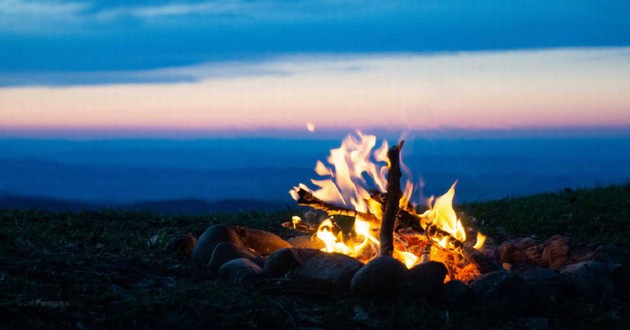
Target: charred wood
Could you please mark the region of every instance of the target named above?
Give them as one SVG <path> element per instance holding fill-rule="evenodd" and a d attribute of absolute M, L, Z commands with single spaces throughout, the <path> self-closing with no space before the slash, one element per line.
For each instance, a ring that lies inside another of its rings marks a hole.
<path fill-rule="evenodd" d="M 380 249 L 381 255 L 392 256 L 394 250 L 393 241 L 393 232 L 399 210 L 399 201 L 402 196 L 402 192 L 400 188 L 400 181 L 402 174 L 400 168 L 400 152 L 405 141 L 400 141 L 398 145 L 389 149 L 387 155 L 389 161 L 389 165 L 387 183 L 386 203 L 380 230 Z"/>
<path fill-rule="evenodd" d="M 316 197 L 310 192 L 301 188 L 299 188 L 297 192 L 298 196 L 299 197 L 297 201 L 298 205 L 303 206 L 308 206 L 314 209 L 322 210 L 326 212 L 330 215 L 338 215 L 354 217 L 359 217 L 365 221 L 378 223 L 379 219 L 374 215 L 370 213 L 356 211 L 356 210 L 344 208 L 321 200 Z"/>

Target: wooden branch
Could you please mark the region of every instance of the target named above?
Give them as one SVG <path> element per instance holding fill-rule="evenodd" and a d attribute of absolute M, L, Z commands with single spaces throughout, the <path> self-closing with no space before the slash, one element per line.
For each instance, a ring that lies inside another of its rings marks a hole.
<path fill-rule="evenodd" d="M 370 213 L 359 212 L 355 210 L 351 209 L 347 209 L 330 203 L 325 202 L 321 200 L 316 197 L 310 192 L 301 188 L 299 188 L 297 192 L 299 197 L 297 201 L 298 205 L 303 206 L 308 206 L 314 209 L 322 210 L 326 212 L 330 215 L 338 215 L 354 217 L 360 217 L 362 220 L 374 223 L 380 223 L 379 219 L 374 215 Z"/>
<path fill-rule="evenodd" d="M 400 199 L 402 197 L 402 193 L 400 187 L 401 172 L 400 167 L 400 152 L 405 140 L 401 140 L 398 145 L 389 149 L 387 155 L 389 162 L 386 199 L 385 208 L 381 224 L 380 237 L 380 254 L 386 256 L 392 256 L 394 250 L 393 241 L 393 232 L 397 216 L 398 216 Z"/>
<path fill-rule="evenodd" d="M 464 244 L 449 233 L 443 230 L 434 224 L 430 223 L 424 229 L 425 234 L 433 241 L 439 241 L 445 238 L 448 246 L 455 250 L 459 250 L 463 248 Z"/>

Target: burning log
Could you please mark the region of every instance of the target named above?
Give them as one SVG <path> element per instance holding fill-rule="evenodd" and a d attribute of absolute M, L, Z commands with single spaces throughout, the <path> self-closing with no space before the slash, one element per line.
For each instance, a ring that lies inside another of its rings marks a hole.
<path fill-rule="evenodd" d="M 322 211 L 334 218 L 324 219 L 317 228 L 316 237 L 326 244 L 325 251 L 342 253 L 366 262 L 378 255 L 394 257 L 410 268 L 419 263 L 425 263 L 430 260 L 444 263 L 450 279 L 470 280 L 483 273 L 501 268 L 484 254 L 473 249 L 482 247 L 484 237 L 480 234 L 474 248 L 466 246 L 466 232 L 452 207 L 455 183 L 447 193 L 430 202 L 429 209 L 421 215 L 410 200 L 414 190 L 410 180 L 406 182 L 404 194 L 401 189 L 402 166 L 401 153 L 404 141 L 389 149 L 386 143 L 372 153 L 375 141 L 373 136 L 365 136 L 359 133 L 358 139 L 348 137 L 339 149 L 332 149 L 328 161 L 333 167 L 329 168 L 321 162 L 317 163 L 315 170 L 320 176 L 328 176 L 328 179 L 312 181 L 321 188 L 313 192 L 301 183 L 290 192 L 299 205 Z M 293 220 L 282 225 L 289 228 L 304 230 Z"/>
<path fill-rule="evenodd" d="M 399 210 L 399 205 L 402 194 L 400 187 L 401 172 L 400 167 L 400 152 L 404 144 L 404 140 L 401 140 L 398 145 L 389 149 L 387 155 L 389 162 L 387 185 L 386 202 L 383 217 L 381 224 L 380 237 L 380 255 L 390 256 L 394 253 L 393 239 L 393 233 L 394 227 Z"/>
<path fill-rule="evenodd" d="M 427 224 L 425 229 L 425 233 L 430 239 L 434 241 L 438 241 L 445 240 L 448 246 L 457 251 L 461 250 L 464 246 L 463 242 L 458 240 L 449 233 L 441 229 L 435 224 Z"/>
<path fill-rule="evenodd" d="M 298 205 L 303 206 L 308 206 L 314 209 L 322 210 L 328 213 L 328 215 L 338 215 L 354 217 L 359 217 L 366 221 L 375 223 L 379 222 L 378 218 L 373 214 L 364 212 L 360 212 L 353 209 L 349 209 L 337 206 L 323 201 L 314 196 L 310 191 L 300 188 L 296 191 L 299 197 L 297 201 Z"/>
<path fill-rule="evenodd" d="M 380 221 L 375 214 L 364 212 L 360 212 L 355 210 L 342 207 L 329 203 L 323 201 L 314 196 L 311 192 L 301 188 L 296 189 L 298 197 L 297 204 L 301 206 L 305 206 L 324 211 L 329 215 L 337 215 L 354 217 L 358 217 L 367 222 L 380 225 Z M 400 227 L 411 227 L 417 230 L 421 230 L 419 222 L 419 216 L 413 208 L 412 206 L 408 205 L 406 207 L 399 210 L 397 218 Z M 373 195 L 373 200 L 378 203 L 383 204 L 386 202 L 377 195 L 381 194 L 376 191 Z M 294 226 L 289 222 L 284 227 L 291 228 Z"/>

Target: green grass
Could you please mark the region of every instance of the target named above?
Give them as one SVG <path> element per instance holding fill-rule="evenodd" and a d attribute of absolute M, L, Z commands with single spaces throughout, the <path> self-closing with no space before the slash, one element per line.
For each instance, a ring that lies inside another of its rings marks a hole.
<path fill-rule="evenodd" d="M 467 214 L 476 218 L 475 223 L 482 231 L 499 240 L 508 238 L 525 237 L 534 234 L 543 240 L 555 234 L 569 235 L 576 243 L 610 243 L 626 247 L 630 246 L 630 184 L 586 190 L 566 191 L 556 194 L 544 194 L 527 197 L 502 200 L 464 205 L 460 208 Z"/>
<path fill-rule="evenodd" d="M 155 328 L 190 327 L 229 328 L 289 328 L 304 327 L 327 328 L 523 328 L 537 316 L 555 328 L 621 328 L 630 326 L 630 301 L 591 303 L 583 301 L 559 302 L 551 308 L 542 311 L 505 314 L 476 312 L 469 306 L 445 308 L 423 300 L 364 300 L 332 291 L 314 290 L 307 285 L 283 280 L 266 280 L 255 284 L 239 283 L 235 284 L 212 279 L 206 270 L 183 258 L 172 256 L 161 250 L 172 235 L 190 232 L 197 236 L 210 225 L 220 223 L 241 224 L 286 235 L 290 232 L 279 224 L 289 220 L 293 212 L 267 213 L 223 214 L 204 216 L 162 216 L 148 212 L 127 212 L 112 210 L 97 212 L 63 213 L 0 210 L 0 328 L 119 328 L 124 327 Z M 464 220 L 478 226 L 498 243 L 504 239 L 536 235 L 542 240 L 557 234 L 568 235 L 581 244 L 609 242 L 630 252 L 630 185 L 610 187 L 462 205 L 456 208 L 466 214 Z"/>

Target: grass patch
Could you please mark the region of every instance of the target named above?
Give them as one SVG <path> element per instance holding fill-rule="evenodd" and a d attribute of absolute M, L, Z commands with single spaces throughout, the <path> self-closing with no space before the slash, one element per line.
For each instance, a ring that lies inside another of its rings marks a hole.
<path fill-rule="evenodd" d="M 316 292 L 282 280 L 266 280 L 255 284 L 231 283 L 210 279 L 206 270 L 184 259 L 166 254 L 161 250 L 171 236 L 189 232 L 197 236 L 210 225 L 220 223 L 239 224 L 272 231 L 282 235 L 290 233 L 279 224 L 290 219 L 291 212 L 226 214 L 202 216 L 163 216 L 155 213 L 108 210 L 76 213 L 0 210 L 0 310 L 1 328 L 120 328 L 125 327 L 164 328 L 201 326 L 213 328 L 290 328 L 305 327 L 328 328 L 493 328 L 530 328 L 541 324 L 556 328 L 601 328 L 630 326 L 628 300 L 595 304 L 583 301 L 563 301 L 544 311 L 516 313 L 511 315 L 479 314 L 468 307 L 450 308 L 440 307 L 422 300 L 364 300 L 334 292 Z M 467 215 L 464 220 L 473 223 L 499 243 L 504 239 L 536 235 L 542 240 L 557 234 L 569 235 L 579 243 L 611 243 L 630 252 L 630 184 L 613 187 L 574 191 L 462 205 L 457 208 Z"/>
<path fill-rule="evenodd" d="M 545 239 L 555 234 L 567 235 L 580 244 L 599 243 L 607 243 L 629 247 L 630 239 L 627 235 L 630 231 L 630 184 L 603 188 L 574 190 L 569 190 L 554 194 L 549 193 L 527 197 L 506 199 L 495 201 L 467 204 L 460 207 L 466 214 L 475 217 L 475 224 L 484 232 L 499 241 L 511 238 L 524 237 L 535 234 L 540 238 Z"/>

